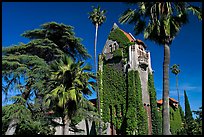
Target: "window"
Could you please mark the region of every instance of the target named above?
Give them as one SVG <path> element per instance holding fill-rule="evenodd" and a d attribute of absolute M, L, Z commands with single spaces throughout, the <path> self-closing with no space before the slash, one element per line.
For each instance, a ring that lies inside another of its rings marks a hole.
<path fill-rule="evenodd" d="M 113 52 L 112 45 L 109 45 L 110 51 L 111 52 Z"/>
<path fill-rule="evenodd" d="M 131 46 L 131 51 L 135 51 L 135 46 Z"/>
<path fill-rule="evenodd" d="M 117 47 L 116 43 L 112 44 L 114 45 L 114 48 L 116 51 Z"/>

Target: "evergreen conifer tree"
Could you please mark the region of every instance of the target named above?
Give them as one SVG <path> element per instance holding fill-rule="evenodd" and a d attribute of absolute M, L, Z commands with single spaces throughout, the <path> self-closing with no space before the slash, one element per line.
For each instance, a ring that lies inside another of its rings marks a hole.
<path fill-rule="evenodd" d="M 186 129 L 187 127 L 186 131 L 188 135 L 192 135 L 193 134 L 192 130 L 192 126 L 191 126 L 193 122 L 192 111 L 191 110 L 189 101 L 185 90 L 184 89 L 184 93 L 185 105 L 185 119 Z"/>
<path fill-rule="evenodd" d="M 19 99 L 15 101 L 15 108 L 17 104 L 18 105 L 27 105 L 31 95 L 35 94 L 36 99 L 44 96 L 45 91 L 47 88 L 47 82 L 50 76 L 48 67 L 52 61 L 60 59 L 62 56 L 67 55 L 71 57 L 75 60 L 81 60 L 90 57 L 85 48 L 81 43 L 81 39 L 76 37 L 73 31 L 73 27 L 71 26 L 55 23 L 57 22 L 49 22 L 42 25 L 40 29 L 36 29 L 27 31 L 21 35 L 30 39 L 30 42 L 26 44 L 22 43 L 9 47 L 4 47 L 2 50 L 2 79 L 6 82 L 3 84 L 2 82 L 2 89 L 3 93 L 7 96 L 9 91 L 15 87 L 16 89 L 11 91 L 20 90 L 22 98 L 24 99 L 27 104 L 23 103 L 24 102 L 19 103 Z M 19 123 L 20 118 L 11 118 L 6 134 L 11 134 L 11 135 L 15 133 L 17 123 Z M 22 79 L 25 81 L 22 83 Z"/>
<path fill-rule="evenodd" d="M 158 113 L 159 113 L 158 111 L 156 97 L 156 93 L 154 85 L 153 75 L 149 73 L 148 76 L 148 87 L 150 98 L 151 113 L 152 123 L 152 135 L 161 135 L 162 131 L 162 122 L 160 118 Z"/>

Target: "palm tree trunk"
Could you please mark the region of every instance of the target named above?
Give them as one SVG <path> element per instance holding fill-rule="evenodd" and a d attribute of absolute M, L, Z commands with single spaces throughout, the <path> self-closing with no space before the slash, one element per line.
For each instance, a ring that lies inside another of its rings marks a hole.
<path fill-rule="evenodd" d="M 94 62 L 95 66 L 96 80 L 96 84 L 97 82 L 97 71 L 96 56 L 96 51 L 97 39 L 98 27 L 98 23 L 96 23 L 95 39 L 94 44 Z M 97 84 L 96 91 L 98 100 L 97 104 L 98 102 L 98 109 L 99 117 L 101 120 L 100 106 L 100 96 L 98 88 L 98 86 Z M 99 119 L 99 135 L 103 134 L 102 133 L 101 122 Z"/>
<path fill-rule="evenodd" d="M 162 130 L 163 135 L 171 135 L 170 130 L 170 124 L 169 107 L 169 71 L 170 55 L 170 48 L 166 43 L 164 46 L 164 54 L 163 71 L 163 103 L 162 120 Z"/>
<path fill-rule="evenodd" d="M 67 123 L 66 116 L 63 116 L 62 119 L 63 128 L 62 129 L 62 135 L 68 135 L 68 131 L 66 130 L 68 130 L 67 127 L 68 121 Z"/>
<path fill-rule="evenodd" d="M 176 85 L 178 97 L 178 105 L 180 105 L 180 100 L 178 87 L 178 76 L 176 74 Z"/>
<path fill-rule="evenodd" d="M 65 126 L 64 119 L 62 123 L 63 123 L 62 131 L 62 135 L 65 135 Z"/>
<path fill-rule="evenodd" d="M 94 61 L 96 76 L 97 74 L 97 70 L 96 57 L 96 52 L 97 40 L 98 26 L 97 22 L 96 24 L 95 36 L 94 47 Z"/>

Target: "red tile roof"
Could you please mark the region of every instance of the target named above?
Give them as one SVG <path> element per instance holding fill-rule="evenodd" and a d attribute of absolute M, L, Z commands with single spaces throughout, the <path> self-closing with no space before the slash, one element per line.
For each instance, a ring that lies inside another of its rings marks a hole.
<path fill-rule="evenodd" d="M 157 101 L 158 104 L 162 104 L 163 102 L 163 100 L 161 99 Z"/>
<path fill-rule="evenodd" d="M 172 101 L 178 103 L 178 101 L 172 98 L 168 98 Z"/>
<path fill-rule="evenodd" d="M 159 104 L 163 104 L 163 100 L 161 99 L 159 100 L 157 100 L 158 105 Z M 174 102 L 177 103 L 179 102 L 173 98 L 170 98 L 168 99 Z"/>
<path fill-rule="evenodd" d="M 142 40 L 138 39 L 134 40 L 134 38 L 132 36 L 121 29 L 120 29 L 126 36 L 129 40 L 130 42 L 134 42 L 135 40 L 138 44 L 142 44 L 144 47 L 145 49 L 146 47 L 146 46 Z"/>
<path fill-rule="evenodd" d="M 129 40 L 131 42 L 135 41 L 134 40 L 131 35 L 127 33 L 121 29 L 120 29 L 126 36 Z"/>

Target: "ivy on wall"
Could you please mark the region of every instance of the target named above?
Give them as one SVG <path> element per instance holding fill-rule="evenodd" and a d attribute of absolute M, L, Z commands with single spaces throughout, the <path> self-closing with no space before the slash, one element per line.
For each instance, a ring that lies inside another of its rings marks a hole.
<path fill-rule="evenodd" d="M 127 85 L 126 82 L 126 76 L 123 71 L 115 69 L 114 67 L 109 65 L 110 64 L 104 64 L 103 69 L 103 91 L 102 98 L 104 99 L 103 102 L 102 110 L 103 110 L 102 114 L 102 118 L 104 122 L 111 122 L 114 126 L 116 130 L 119 135 L 124 129 L 126 134 L 132 135 L 136 134 L 137 135 L 144 135 L 148 134 L 147 114 L 143 106 L 142 99 L 142 93 L 141 82 L 139 76 L 139 72 L 137 71 L 132 71 L 128 72 L 127 81 Z"/>
<path fill-rule="evenodd" d="M 181 115 L 180 110 L 179 108 L 174 108 L 171 106 L 169 107 L 170 111 L 170 130 L 172 135 L 177 135 L 181 134 L 183 126 L 182 123 L 182 119 Z M 159 113 L 159 117 L 161 120 L 162 122 L 162 106 L 160 106 L 159 109 L 160 110 Z"/>
<path fill-rule="evenodd" d="M 138 125 L 137 125 L 138 123 L 136 109 L 136 83 L 134 71 L 129 71 L 128 74 L 128 90 L 127 94 L 128 98 L 127 111 L 127 127 L 126 131 L 127 129 L 127 134 L 129 135 L 138 134 Z"/>
<path fill-rule="evenodd" d="M 129 54 L 128 49 L 128 47 L 135 44 L 134 42 L 130 42 L 129 40 L 123 32 L 118 28 L 117 28 L 112 31 L 110 33 L 108 37 L 108 39 L 115 41 L 117 41 L 117 44 L 118 42 L 120 48 L 124 50 L 122 50 L 123 54 L 123 58 L 129 59 L 128 58 Z"/>
<path fill-rule="evenodd" d="M 104 64 L 103 69 L 103 95 L 102 93 L 103 99 L 103 103 L 102 110 L 103 110 L 102 114 L 102 118 L 104 122 L 110 122 L 111 117 L 112 118 L 112 122 L 116 127 L 117 129 L 115 130 L 120 130 L 121 125 L 122 121 L 122 113 L 126 112 L 125 111 L 125 109 L 121 107 L 125 105 L 126 95 L 126 85 L 125 78 L 126 80 L 124 73 L 120 70 L 118 70 L 113 67 L 108 65 L 109 64 Z M 112 114 L 111 115 L 110 109 L 112 110 Z"/>
<path fill-rule="evenodd" d="M 129 40 L 123 32 L 118 28 L 117 28 L 112 31 L 111 32 L 109 36 L 108 35 L 108 39 L 110 39 L 114 41 L 117 41 L 120 46 L 120 47 L 124 47 L 129 41 Z"/>
<path fill-rule="evenodd" d="M 103 64 L 103 69 L 98 71 L 99 83 L 99 88 L 101 105 L 102 113 L 102 120 L 105 122 L 109 122 L 114 125 L 117 134 L 140 135 L 148 135 L 148 130 L 147 113 L 143 105 L 142 100 L 142 92 L 141 83 L 138 71 L 134 71 L 124 72 L 123 65 L 127 64 L 128 58 L 128 54 L 129 46 L 134 44 L 134 42 L 130 42 L 124 33 L 118 28 L 110 32 L 108 39 L 115 41 L 119 44 L 119 49 L 116 49 L 113 53 L 113 58 L 106 61 L 100 58 L 99 64 Z"/>
<path fill-rule="evenodd" d="M 170 107 L 170 130 L 173 136 L 174 135 L 180 134 L 178 133 L 180 132 L 182 125 L 182 119 L 180 113 L 180 109 Z"/>
<path fill-rule="evenodd" d="M 122 54 L 122 49 L 120 48 L 116 50 L 113 52 L 113 57 L 116 58 L 122 59 L 123 55 Z"/>
<path fill-rule="evenodd" d="M 151 114 L 152 122 L 152 135 L 161 135 L 162 133 L 162 122 L 160 117 L 158 113 L 159 113 L 158 111 L 157 104 L 156 95 L 156 91 L 154 85 L 153 75 L 149 73 L 148 76 L 148 89 L 150 97 Z"/>
<path fill-rule="evenodd" d="M 148 133 L 148 128 L 147 117 L 147 113 L 145 109 L 144 108 L 142 100 L 142 92 L 141 83 L 139 75 L 139 72 L 137 71 L 134 72 L 135 79 L 136 95 L 136 111 L 137 117 L 136 117 L 138 121 L 138 134 L 141 135 L 147 135 Z"/>

